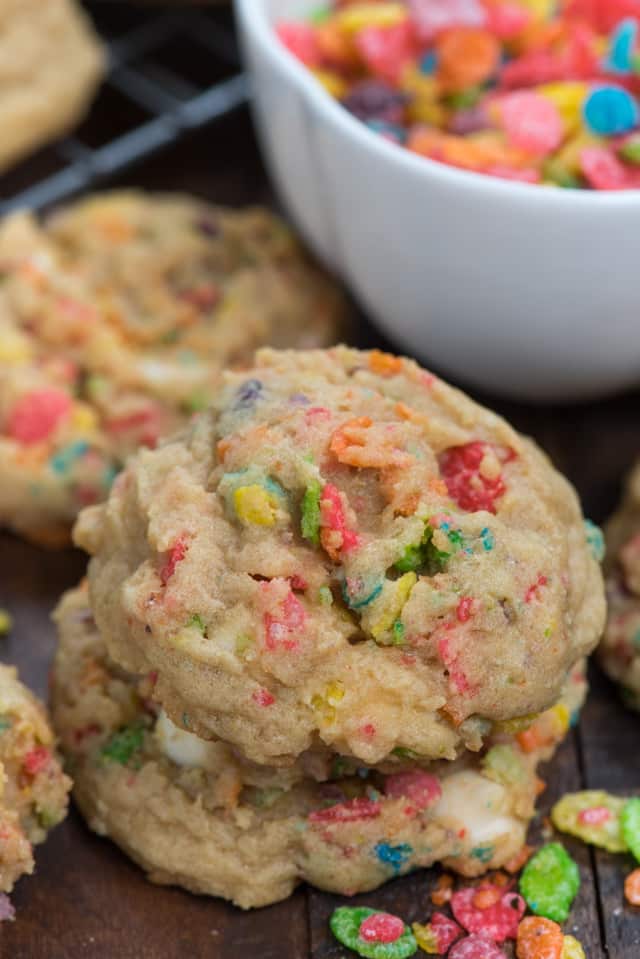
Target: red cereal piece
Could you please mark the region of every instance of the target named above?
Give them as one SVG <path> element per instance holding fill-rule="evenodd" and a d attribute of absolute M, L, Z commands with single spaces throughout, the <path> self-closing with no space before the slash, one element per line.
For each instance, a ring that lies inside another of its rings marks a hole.
<path fill-rule="evenodd" d="M 564 125 L 557 107 L 549 100 L 537 93 L 525 90 L 508 94 L 499 101 L 499 109 L 501 124 L 511 145 L 535 156 L 546 156 L 558 148 L 562 142 L 564 134 Z"/>
<path fill-rule="evenodd" d="M 272 705 L 275 701 L 275 699 L 271 693 L 265 688 L 260 688 L 252 693 L 252 700 L 261 707 L 267 707 Z"/>
<path fill-rule="evenodd" d="M 378 818 L 381 811 L 379 802 L 362 797 L 357 798 L 333 805 L 327 808 L 313 811 L 308 816 L 309 821 L 313 823 L 329 824 L 336 823 L 353 822 Z"/>
<path fill-rule="evenodd" d="M 462 597 L 459 602 L 456 610 L 456 614 L 458 621 L 463 623 L 469 621 L 474 614 L 475 600 L 471 597 Z"/>
<path fill-rule="evenodd" d="M 526 909 L 525 901 L 519 894 L 512 892 L 504 892 L 502 888 L 498 888 L 499 898 L 483 908 L 478 907 L 476 900 L 480 890 L 471 887 L 459 890 L 452 895 L 451 906 L 454 917 L 468 932 L 478 934 L 500 944 L 507 939 L 516 939 L 519 923 Z M 493 886 L 485 885 L 482 890 L 493 890 Z"/>
<path fill-rule="evenodd" d="M 51 388 L 29 392 L 19 399 L 8 415 L 6 433 L 17 442 L 28 445 L 47 439 L 68 415 L 72 406 L 72 401 L 69 395 L 61 390 Z"/>
<path fill-rule="evenodd" d="M 485 936 L 473 934 L 456 943 L 451 949 L 448 954 L 448 959 L 506 959 L 505 953 L 493 942 Z"/>
<path fill-rule="evenodd" d="M 355 39 L 355 45 L 363 61 L 374 76 L 394 84 L 398 81 L 404 68 L 416 54 L 415 38 L 411 21 L 407 20 L 390 27 L 382 28 L 372 26 L 366 27 L 358 32 Z"/>
<path fill-rule="evenodd" d="M 305 624 L 307 616 L 304 606 L 293 593 L 289 593 L 281 604 L 277 616 L 267 611 L 264 615 L 265 644 L 267 649 L 274 651 L 281 648 L 290 651 L 296 649 L 299 644 L 298 636 Z M 267 583 L 263 585 L 267 587 L 271 584 Z"/>
<path fill-rule="evenodd" d="M 411 801 L 414 807 L 420 811 L 436 803 L 440 798 L 442 794 L 441 784 L 437 777 L 432 774 L 418 770 L 389 775 L 385 781 L 385 795 L 391 798 L 405 798 Z"/>
<path fill-rule="evenodd" d="M 597 190 L 621 190 L 626 189 L 633 185 L 633 179 L 630 172 L 617 157 L 613 151 L 605 147 L 590 147 L 582 150 L 580 154 L 580 166 L 582 174 L 590 185 Z"/>
<path fill-rule="evenodd" d="M 548 582 L 548 578 L 544 575 L 540 574 L 537 579 L 527 590 L 525 596 L 525 603 L 530 604 L 534 599 L 538 600 L 540 597 L 540 591 Z"/>
<path fill-rule="evenodd" d="M 472 512 L 483 510 L 496 513 L 496 501 L 502 497 L 506 491 L 506 486 L 500 472 L 495 477 L 483 475 L 480 471 L 485 456 L 489 453 L 493 453 L 501 463 L 508 462 L 515 457 L 511 451 L 495 447 L 487 443 L 475 441 L 462 446 L 453 447 L 443 453 L 440 459 L 440 468 L 450 496 L 462 509 Z"/>
<path fill-rule="evenodd" d="M 308 67 L 318 67 L 321 63 L 321 52 L 316 38 L 315 31 L 312 26 L 301 22 L 285 22 L 277 25 L 276 30 L 278 37 L 285 47 L 298 59 Z"/>
<path fill-rule="evenodd" d="M 174 574 L 178 564 L 184 560 L 188 549 L 188 544 L 186 536 L 182 535 L 170 549 L 168 558 L 160 571 L 160 578 L 163 586 L 165 587 Z"/>
<path fill-rule="evenodd" d="M 578 821 L 583 824 L 592 825 L 599 825 L 603 824 L 611 819 L 613 814 L 606 806 L 597 806 L 581 810 L 578 815 Z"/>
<path fill-rule="evenodd" d="M 51 755 L 50 750 L 43 746 L 39 746 L 29 751 L 24 757 L 22 765 L 23 769 L 31 776 L 35 776 L 43 770 L 49 763 L 51 759 Z"/>
<path fill-rule="evenodd" d="M 359 538 L 355 532 L 348 527 L 340 493 L 336 486 L 328 483 L 323 488 L 320 501 L 321 513 L 321 542 L 329 554 L 350 551 L 359 545 Z M 331 533 L 339 534 L 340 545 L 336 548 L 332 543 Z"/>
<path fill-rule="evenodd" d="M 386 912 L 381 912 L 368 916 L 361 924 L 359 930 L 359 936 L 366 942 L 391 943 L 397 941 L 403 934 L 405 930 L 405 925 L 402 919 Z"/>
<path fill-rule="evenodd" d="M 429 924 L 436 941 L 436 946 L 440 954 L 445 955 L 454 942 L 464 935 L 462 928 L 453 920 L 443 913 L 435 912 L 431 917 Z"/>
<path fill-rule="evenodd" d="M 516 3 L 496 3 L 489 6 L 487 13 L 488 17 L 487 28 L 497 37 L 502 40 L 511 39 L 527 27 L 531 21 L 531 12 Z"/>

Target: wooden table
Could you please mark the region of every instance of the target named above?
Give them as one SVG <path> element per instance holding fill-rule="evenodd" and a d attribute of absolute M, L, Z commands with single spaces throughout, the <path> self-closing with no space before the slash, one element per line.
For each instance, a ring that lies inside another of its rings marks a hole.
<path fill-rule="evenodd" d="M 218 900 L 194 897 L 180 890 L 154 887 L 112 844 L 91 834 L 74 811 L 37 853 L 37 874 L 20 882 L 13 896 L 18 921 L 0 925 L 0 959 L 247 959 L 335 959 L 348 955 L 329 935 L 327 919 L 339 899 L 304 887 L 286 902 L 246 914 Z M 480 396 L 510 418 L 517 427 L 533 435 L 580 490 L 587 514 L 601 522 L 616 502 L 622 476 L 640 445 L 640 393 L 579 407 L 530 408 Z M 84 557 L 76 552 L 46 553 L 0 533 L 0 606 L 8 606 L 16 621 L 10 638 L 0 641 L 0 659 L 19 665 L 23 679 L 44 695 L 55 639 L 48 615 L 63 590 L 76 584 L 84 569 Z M 541 803 L 542 815 L 564 791 L 599 786 L 623 793 L 640 792 L 639 717 L 624 711 L 605 679 L 592 668 L 593 691 L 578 727 L 543 774 L 549 785 Z M 270 198 L 247 116 L 239 114 L 215 130 L 135 171 L 127 182 L 152 188 L 193 190 L 217 201 L 234 204 Z M 624 905 L 622 883 L 632 863 L 569 841 L 567 845 L 580 864 L 584 881 L 569 924 L 584 944 L 588 959 L 635 959 L 640 956 L 640 911 Z M 430 911 L 428 893 L 438 872 L 430 869 L 396 881 L 356 901 L 399 912 L 406 920 L 425 920 Z M 364 321 L 354 339 L 364 345 L 382 342 Z"/>

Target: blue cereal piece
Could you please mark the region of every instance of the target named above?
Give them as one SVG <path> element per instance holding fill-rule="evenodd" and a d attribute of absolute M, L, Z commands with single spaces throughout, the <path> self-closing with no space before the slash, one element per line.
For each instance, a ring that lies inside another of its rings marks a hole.
<path fill-rule="evenodd" d="M 393 846 L 386 842 L 380 842 L 375 847 L 375 853 L 379 861 L 384 864 L 390 866 L 395 874 L 399 873 L 403 866 L 410 858 L 413 852 L 412 846 L 407 843 L 403 843 Z"/>
<path fill-rule="evenodd" d="M 615 86 L 601 86 L 592 91 L 586 100 L 583 109 L 584 119 L 589 129 L 594 133 L 604 136 L 615 136 L 629 132 L 637 126 L 639 117 L 638 106 L 633 96 L 625 90 Z"/>
<path fill-rule="evenodd" d="M 633 65 L 633 57 L 636 45 L 638 30 L 638 22 L 632 18 L 627 18 L 618 24 L 611 37 L 611 44 L 605 66 L 608 71 L 624 75 L 632 73 Z"/>

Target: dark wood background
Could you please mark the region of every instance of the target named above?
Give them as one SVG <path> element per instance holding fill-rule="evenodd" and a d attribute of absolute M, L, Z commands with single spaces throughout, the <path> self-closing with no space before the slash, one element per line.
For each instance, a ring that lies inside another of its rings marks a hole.
<path fill-rule="evenodd" d="M 195 897 L 179 890 L 154 887 L 112 844 L 89 833 L 74 810 L 38 851 L 36 875 L 20 881 L 13 896 L 18 921 L 0 925 L 0 956 L 4 959 L 312 959 L 338 959 L 348 955 L 329 934 L 327 919 L 339 899 L 304 887 L 286 902 L 246 914 L 218 900 Z M 613 509 L 623 475 L 640 449 L 640 392 L 589 405 L 539 408 L 504 403 L 487 396 L 478 397 L 509 417 L 518 428 L 534 436 L 581 491 L 587 515 L 600 522 Z M 48 616 L 62 591 L 76 584 L 84 569 L 84 558 L 76 552 L 46 553 L 5 534 L 0 534 L 0 607 L 9 608 L 16 622 L 12 634 L 0 642 L 0 660 L 18 664 L 23 679 L 44 696 L 55 638 Z M 129 174 L 126 183 L 153 189 L 183 189 L 232 205 L 271 199 L 247 114 L 239 113 L 211 131 L 205 132 Z M 640 792 L 639 717 L 623 710 L 608 682 L 592 667 L 592 693 L 579 726 L 544 773 L 549 785 L 541 803 L 541 817 L 562 792 L 585 787 L 606 788 L 622 793 Z M 633 959 L 640 956 L 640 910 L 624 905 L 623 880 L 632 862 L 569 841 L 568 845 L 581 865 L 583 884 L 567 928 L 582 940 L 588 959 Z M 433 869 L 394 881 L 357 901 L 400 913 L 406 920 L 426 921 L 431 909 L 429 891 L 438 873 Z M 353 337 L 361 345 L 385 345 L 364 319 Z"/>

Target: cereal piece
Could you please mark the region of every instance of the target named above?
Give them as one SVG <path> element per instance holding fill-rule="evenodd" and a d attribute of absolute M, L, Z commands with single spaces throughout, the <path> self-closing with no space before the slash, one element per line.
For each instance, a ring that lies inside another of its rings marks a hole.
<path fill-rule="evenodd" d="M 472 887 L 456 891 L 451 898 L 451 906 L 455 919 L 469 932 L 481 935 L 497 943 L 501 943 L 508 939 L 516 939 L 518 924 L 525 910 L 525 901 L 516 893 L 504 892 L 502 888 L 484 884 L 479 891 Z"/>
<path fill-rule="evenodd" d="M 570 935 L 565 935 L 562 948 L 561 959 L 587 959 L 583 948 L 580 942 L 574 937 Z"/>
<path fill-rule="evenodd" d="M 563 959 L 564 938 L 561 927 L 555 922 L 547 918 L 535 916 L 524 918 L 518 926 L 516 948 L 516 959 Z"/>
<path fill-rule="evenodd" d="M 413 955 L 417 950 L 418 946 L 412 931 L 398 917 L 366 907 L 339 907 L 333 913 L 330 920 L 331 930 L 338 941 L 361 956 L 370 959 L 402 959 Z"/>
<path fill-rule="evenodd" d="M 628 848 L 639 863 L 640 861 L 640 798 L 635 797 L 628 800 L 624 805 L 620 814 L 620 826 L 622 837 Z"/>
<path fill-rule="evenodd" d="M 13 619 L 10 613 L 4 609 L 0 609 L 0 637 L 8 635 L 13 627 Z"/>
<path fill-rule="evenodd" d="M 463 935 L 463 931 L 459 925 L 443 913 L 435 912 L 427 925 L 412 923 L 412 930 L 420 949 L 428 954 L 436 954 L 445 955 L 453 943 Z"/>
<path fill-rule="evenodd" d="M 559 147 L 563 139 L 564 129 L 561 117 L 556 106 L 546 98 L 535 92 L 523 91 L 509 94 L 499 101 L 499 114 L 501 123 L 511 144 L 529 154 L 547 156 Z"/>
<path fill-rule="evenodd" d="M 624 884 L 624 891 L 626 900 L 632 905 L 636 906 L 640 906 L 640 868 L 637 868 L 630 873 L 626 878 Z"/>
<path fill-rule="evenodd" d="M 551 843 L 539 850 L 527 863 L 520 878 L 519 888 L 528 906 L 535 914 L 560 923 L 567 920 L 572 903 L 580 887 L 580 876 L 578 866 L 561 845 L 557 843 Z"/>
<path fill-rule="evenodd" d="M 483 935 L 473 934 L 454 944 L 448 954 L 448 959 L 506 959 L 506 955 L 495 942 Z"/>
<path fill-rule="evenodd" d="M 637 126 L 640 114 L 637 103 L 633 96 L 622 88 L 611 86 L 604 86 L 594 90 L 586 100 L 584 106 L 584 115 L 585 121 L 591 131 L 599 135 L 611 136 L 624 134 Z"/>
<path fill-rule="evenodd" d="M 576 836 L 584 841 L 612 852 L 625 852 L 628 846 L 620 831 L 620 817 L 626 801 L 603 791 L 590 790 L 580 792 L 565 794 L 554 806 L 551 811 L 551 818 L 554 826 L 560 831 Z M 595 817 L 592 812 L 594 809 L 600 811 L 604 810 L 610 814 L 604 817 L 600 812 Z"/>
<path fill-rule="evenodd" d="M 6 428 L 6 434 L 20 443 L 26 445 L 40 442 L 47 439 L 50 435 L 69 414 L 72 404 L 71 399 L 67 393 L 57 389 L 47 389 L 30 392 L 23 396 L 12 408 L 9 413 Z"/>
<path fill-rule="evenodd" d="M 496 502 L 506 493 L 506 486 L 501 473 L 500 462 L 508 462 L 510 455 L 508 451 L 498 450 L 485 443 L 474 442 L 462 447 L 453 448 L 445 452 L 441 458 L 441 470 L 450 495 L 461 508 L 472 511 L 485 510 L 492 513 L 496 513 Z"/>

